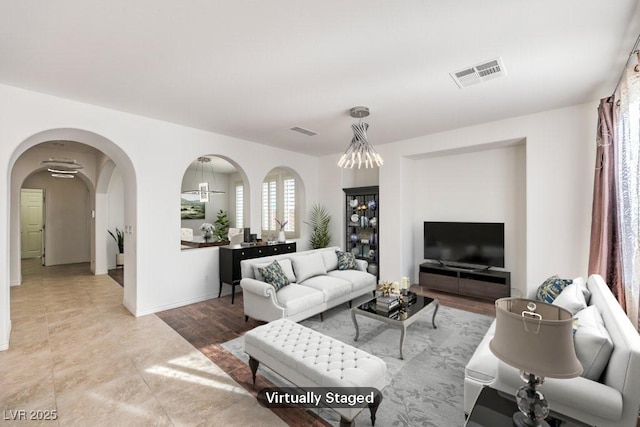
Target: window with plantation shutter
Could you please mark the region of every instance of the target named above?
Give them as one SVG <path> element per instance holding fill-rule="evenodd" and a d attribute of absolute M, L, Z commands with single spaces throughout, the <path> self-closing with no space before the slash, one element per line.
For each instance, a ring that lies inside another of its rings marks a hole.
<path fill-rule="evenodd" d="M 276 221 L 287 221 L 284 229 L 286 238 L 293 238 L 298 237 L 299 220 L 296 215 L 298 199 L 297 194 L 297 186 L 296 179 L 289 173 L 281 169 L 275 169 L 263 180 L 262 195 L 262 238 L 265 240 L 271 239 L 275 240 L 280 229 Z"/>
<path fill-rule="evenodd" d="M 291 232 L 295 231 L 296 207 L 295 180 L 294 178 L 288 178 L 283 181 L 283 191 L 284 195 L 283 206 L 283 218 L 288 221 L 285 227 L 285 232 Z"/>
<path fill-rule="evenodd" d="M 262 201 L 262 229 L 265 231 L 277 231 L 277 226 L 276 222 L 277 214 L 277 182 L 276 177 L 271 177 L 263 182 Z"/>
<path fill-rule="evenodd" d="M 244 186 L 241 184 L 236 184 L 235 189 L 235 217 L 236 215 L 235 222 L 235 228 L 244 228 L 243 222 L 244 222 L 243 218 L 244 202 Z"/>

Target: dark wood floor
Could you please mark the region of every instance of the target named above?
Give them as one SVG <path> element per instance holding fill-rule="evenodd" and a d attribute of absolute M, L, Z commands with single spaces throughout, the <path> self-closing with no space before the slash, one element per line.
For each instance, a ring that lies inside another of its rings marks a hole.
<path fill-rule="evenodd" d="M 159 317 L 226 372 L 236 381 L 255 396 L 259 389 L 274 386 L 259 374 L 254 388 L 250 368 L 219 345 L 240 336 L 250 329 L 264 323 L 253 319 L 245 322 L 244 317 L 243 300 L 241 295 L 236 295 L 235 304 L 231 305 L 231 297 L 227 296 L 157 313 Z M 436 292 L 427 291 L 418 285 L 412 285 L 411 290 L 417 293 L 439 299 L 441 305 L 491 316 L 495 316 L 495 307 L 493 302 L 479 300 Z M 286 408 L 279 408 L 272 410 L 290 426 L 328 426 L 329 424 L 311 412 L 302 409 Z"/>

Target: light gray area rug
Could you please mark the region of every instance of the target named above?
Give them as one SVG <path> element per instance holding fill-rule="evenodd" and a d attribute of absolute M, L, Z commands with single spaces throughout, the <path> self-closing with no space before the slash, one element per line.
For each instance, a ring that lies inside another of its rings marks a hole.
<path fill-rule="evenodd" d="M 464 368 L 493 320 L 491 317 L 441 306 L 435 318 L 437 329 L 433 329 L 431 322 L 433 309 L 428 309 L 408 328 L 404 345 L 404 360 L 399 359 L 400 330 L 392 328 L 381 322 L 358 316 L 360 336 L 357 342 L 353 341 L 355 331 L 348 308 L 345 304 L 324 313 L 324 322 L 318 316 L 299 322 L 305 326 L 354 346 L 379 357 L 387 364 L 387 386 L 383 391 L 383 400 L 377 414 L 376 426 L 460 426 L 464 424 L 463 400 Z M 222 344 L 224 348 L 248 364 L 248 357 L 244 352 L 244 338 L 240 337 Z M 285 380 L 260 364 L 258 372 L 278 386 L 291 386 Z M 330 409 L 320 409 L 315 412 L 333 425 L 339 425 L 339 416 Z M 365 408 L 356 419 L 357 426 L 371 426 L 369 410 Z"/>

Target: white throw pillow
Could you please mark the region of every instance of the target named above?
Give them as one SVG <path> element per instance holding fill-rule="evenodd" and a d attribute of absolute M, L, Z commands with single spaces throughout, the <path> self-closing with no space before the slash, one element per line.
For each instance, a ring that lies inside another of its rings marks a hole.
<path fill-rule="evenodd" d="M 589 306 L 576 314 L 577 329 L 574 335 L 574 339 L 576 354 L 583 367 L 583 372 L 581 376 L 595 381 L 599 380 L 609 361 L 614 346 L 600 313 L 596 306 Z"/>
<path fill-rule="evenodd" d="M 583 277 L 576 277 L 578 278 L 574 278 L 572 283 L 576 284 L 577 283 L 583 294 L 585 299 L 586 304 L 589 305 L 591 294 L 587 286 L 586 281 Z"/>
<path fill-rule="evenodd" d="M 302 283 L 305 280 L 315 276 L 328 274 L 327 273 L 321 253 L 316 252 L 316 253 L 308 255 L 291 257 L 293 267 L 298 283 Z"/>
<path fill-rule="evenodd" d="M 570 311 L 573 315 L 587 307 L 584 295 L 580 287 L 580 283 L 572 283 L 563 289 L 561 293 L 555 299 L 552 304 L 557 305 Z"/>
<path fill-rule="evenodd" d="M 290 283 L 296 283 L 296 276 L 295 276 L 291 261 L 290 259 L 280 259 L 276 261 L 280 264 L 280 265 Z M 271 262 L 267 262 L 269 263 L 253 264 L 252 266 L 255 279 L 260 281 L 264 281 L 264 278 L 260 272 L 258 268 L 264 268 L 271 264 Z"/>

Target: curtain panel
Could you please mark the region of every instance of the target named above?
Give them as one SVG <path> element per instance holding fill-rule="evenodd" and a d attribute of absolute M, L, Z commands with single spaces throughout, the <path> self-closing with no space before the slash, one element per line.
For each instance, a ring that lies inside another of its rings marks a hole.
<path fill-rule="evenodd" d="M 626 310 L 625 294 L 622 282 L 622 272 L 620 246 L 620 237 L 616 187 L 616 158 L 614 150 L 615 139 L 614 134 L 615 129 L 614 125 L 615 121 L 614 112 L 615 108 L 614 99 L 612 97 L 602 99 L 598 108 L 597 143 L 596 159 L 594 179 L 594 194 L 592 210 L 591 237 L 590 243 L 589 274 L 598 274 L 603 277 L 622 307 Z"/>
<path fill-rule="evenodd" d="M 634 60 L 625 70 L 620 87 L 620 100 L 615 123 L 615 140 L 614 149 L 616 156 L 616 172 L 618 207 L 618 214 L 620 225 L 622 264 L 622 280 L 625 292 L 627 315 L 638 330 L 638 316 L 640 296 L 640 75 L 637 64 Z"/>

